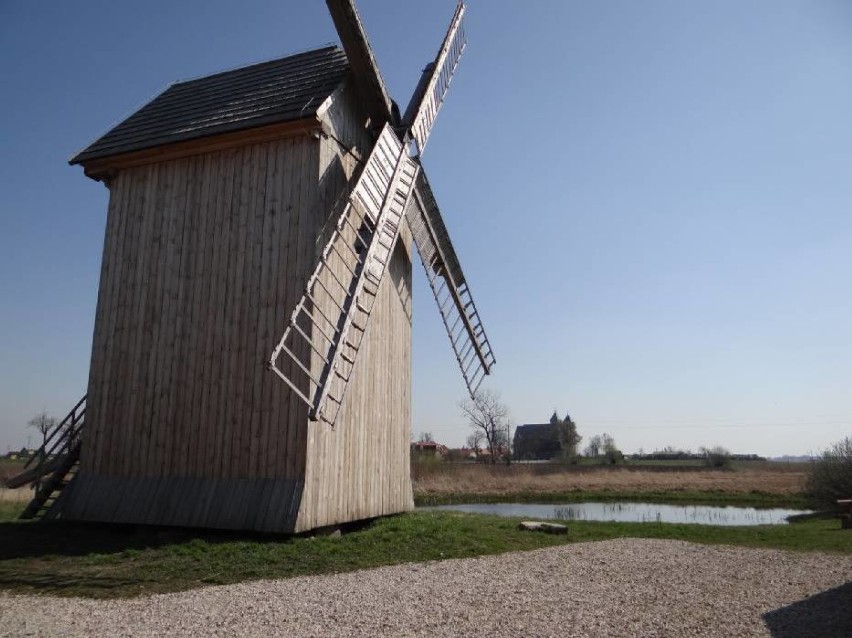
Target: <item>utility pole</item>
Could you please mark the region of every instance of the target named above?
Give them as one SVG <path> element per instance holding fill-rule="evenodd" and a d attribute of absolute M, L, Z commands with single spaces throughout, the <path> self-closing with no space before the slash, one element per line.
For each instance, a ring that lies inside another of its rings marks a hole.
<path fill-rule="evenodd" d="M 511 424 L 507 420 L 507 433 L 506 456 L 506 464 L 509 465 L 511 464 Z"/>

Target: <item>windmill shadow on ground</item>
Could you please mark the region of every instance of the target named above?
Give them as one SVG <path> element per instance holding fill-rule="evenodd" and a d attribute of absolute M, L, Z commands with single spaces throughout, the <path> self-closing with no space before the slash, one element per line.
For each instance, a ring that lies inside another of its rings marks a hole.
<path fill-rule="evenodd" d="M 819 593 L 815 595 L 764 614 L 763 619 L 773 638 L 789 638 L 805 636 L 819 636 L 824 638 L 852 636 L 852 581 L 845 584 Z"/>
<path fill-rule="evenodd" d="M 58 521 L 32 523 L 8 522 L 0 523 L 0 561 L 55 556 L 84 556 L 90 554 L 116 554 L 129 550 L 149 549 L 184 543 L 194 540 L 202 540 L 208 543 L 223 543 L 241 541 L 283 543 L 299 537 L 276 534 L 221 530 L 92 523 L 75 523 Z"/>

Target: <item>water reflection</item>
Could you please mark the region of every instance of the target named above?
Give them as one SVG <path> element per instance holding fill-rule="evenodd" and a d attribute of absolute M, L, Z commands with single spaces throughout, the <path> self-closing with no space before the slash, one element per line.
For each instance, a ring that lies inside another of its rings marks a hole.
<path fill-rule="evenodd" d="M 594 521 L 672 523 L 681 523 L 726 526 L 772 525 L 787 524 L 787 517 L 810 512 L 803 510 L 781 509 L 762 509 L 729 506 L 673 505 L 623 502 L 613 503 L 588 502 L 565 504 L 537 504 L 533 503 L 461 504 L 440 506 L 426 509 L 448 510 L 504 516 L 543 519 Z"/>

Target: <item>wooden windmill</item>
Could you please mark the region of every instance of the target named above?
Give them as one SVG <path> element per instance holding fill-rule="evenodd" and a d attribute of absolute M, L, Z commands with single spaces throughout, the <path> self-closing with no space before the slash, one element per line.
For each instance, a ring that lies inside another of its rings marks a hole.
<path fill-rule="evenodd" d="M 89 176 L 108 185 L 110 196 L 88 392 L 24 477 L 48 477 L 28 513 L 83 520 L 296 532 L 408 510 L 413 506 L 409 473 L 411 282 L 412 243 L 418 251 L 468 389 L 472 394 L 494 365 L 494 357 L 420 159 L 464 46 L 464 4 L 459 4 L 435 59 L 426 69 L 403 116 L 388 95 L 352 0 L 327 0 L 344 49 L 329 47 L 174 85 L 73 158 Z"/>

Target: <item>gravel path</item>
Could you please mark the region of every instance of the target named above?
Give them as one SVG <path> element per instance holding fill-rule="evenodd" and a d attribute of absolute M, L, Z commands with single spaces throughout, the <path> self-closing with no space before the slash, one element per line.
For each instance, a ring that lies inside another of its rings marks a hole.
<path fill-rule="evenodd" d="M 618 636 L 852 636 L 852 557 L 698 545 L 678 541 L 622 539 L 477 558 L 395 566 L 338 575 L 302 577 L 276 581 L 260 581 L 129 600 L 107 601 L 0 595 L 0 636 Z"/>

